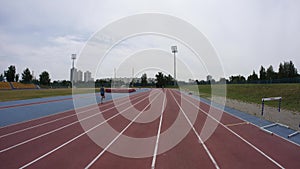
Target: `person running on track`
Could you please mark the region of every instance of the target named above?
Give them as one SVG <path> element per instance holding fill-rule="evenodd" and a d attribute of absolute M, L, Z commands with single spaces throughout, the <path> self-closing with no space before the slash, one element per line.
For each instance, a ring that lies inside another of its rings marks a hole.
<path fill-rule="evenodd" d="M 103 84 L 102 87 L 100 89 L 101 100 L 101 104 L 102 104 L 104 99 L 105 99 L 105 92 Z"/>

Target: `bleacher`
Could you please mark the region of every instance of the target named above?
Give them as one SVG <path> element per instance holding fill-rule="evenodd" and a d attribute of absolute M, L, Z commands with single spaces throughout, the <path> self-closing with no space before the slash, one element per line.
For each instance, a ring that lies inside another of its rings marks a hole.
<path fill-rule="evenodd" d="M 36 85 L 32 84 L 27 84 L 16 82 L 11 82 L 13 89 L 35 89 L 38 87 Z"/>
<path fill-rule="evenodd" d="M 9 82 L 0 82 L 0 89 L 6 90 L 11 89 L 12 89 L 12 88 Z"/>

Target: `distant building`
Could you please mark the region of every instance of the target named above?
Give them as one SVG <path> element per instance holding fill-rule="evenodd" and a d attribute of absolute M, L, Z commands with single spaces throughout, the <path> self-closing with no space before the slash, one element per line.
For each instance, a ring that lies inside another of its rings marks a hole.
<path fill-rule="evenodd" d="M 70 71 L 70 81 L 73 82 L 77 82 L 77 69 L 75 68 L 71 68 Z"/>
<path fill-rule="evenodd" d="M 77 73 L 77 81 L 82 82 L 83 80 L 83 72 L 80 70 L 78 70 Z"/>
<path fill-rule="evenodd" d="M 91 72 L 90 71 L 86 71 L 85 73 L 84 71 L 84 81 L 87 82 L 95 80 L 91 77 Z"/>
<path fill-rule="evenodd" d="M 70 71 L 70 81 L 73 82 L 82 82 L 83 80 L 83 72 L 80 70 L 75 69 L 77 68 L 71 68 Z"/>

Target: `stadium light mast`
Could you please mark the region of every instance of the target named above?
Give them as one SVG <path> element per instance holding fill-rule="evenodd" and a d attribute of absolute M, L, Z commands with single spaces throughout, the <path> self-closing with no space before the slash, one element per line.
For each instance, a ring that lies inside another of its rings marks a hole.
<path fill-rule="evenodd" d="M 172 53 L 174 53 L 174 85 L 176 85 L 175 80 L 176 82 L 176 53 L 178 52 L 177 47 L 178 46 L 171 46 Z"/>
<path fill-rule="evenodd" d="M 75 78 L 76 74 L 75 69 L 74 62 L 76 58 L 76 54 L 72 54 L 71 57 L 72 61 L 71 76 L 70 80 L 71 80 L 72 86 L 72 88 L 75 81 Z"/>
<path fill-rule="evenodd" d="M 74 70 L 74 62 L 76 58 L 76 54 L 72 54 L 71 56 L 72 62 L 72 67 Z"/>

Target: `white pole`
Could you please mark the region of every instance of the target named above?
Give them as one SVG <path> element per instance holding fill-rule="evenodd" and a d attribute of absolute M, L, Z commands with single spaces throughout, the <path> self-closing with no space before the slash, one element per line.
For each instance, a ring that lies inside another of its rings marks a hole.
<path fill-rule="evenodd" d="M 171 46 L 172 53 L 174 53 L 174 87 L 176 84 L 176 53 L 178 52 L 177 47 L 178 46 Z"/>

